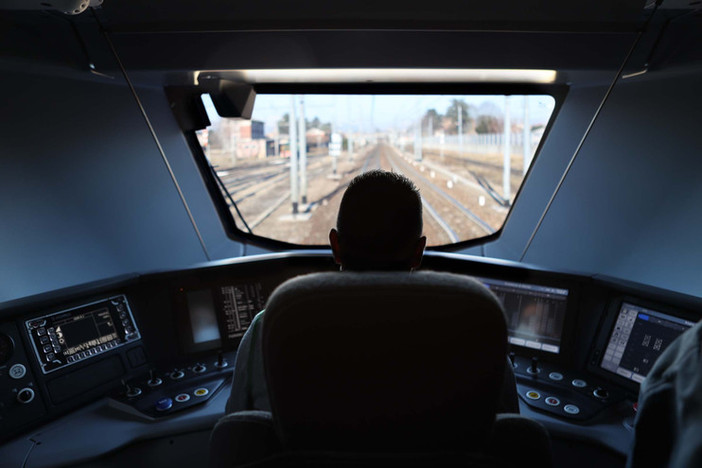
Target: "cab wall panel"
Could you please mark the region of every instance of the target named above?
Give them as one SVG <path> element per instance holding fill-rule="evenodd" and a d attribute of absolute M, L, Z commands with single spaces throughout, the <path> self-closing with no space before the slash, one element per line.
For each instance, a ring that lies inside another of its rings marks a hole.
<path fill-rule="evenodd" d="M 0 85 L 5 95 L 2 106 L 3 124 L 0 128 L 2 147 L 0 178 L 0 301 L 11 299 L 120 274 L 162 268 L 186 266 L 206 259 L 164 164 L 136 106 L 126 87 L 98 82 L 5 72 L 0 79 Z"/>
<path fill-rule="evenodd" d="M 678 73 L 666 77 L 661 72 L 618 85 L 590 134 L 525 257 L 525 261 L 551 267 L 575 269 L 624 278 L 702 297 L 700 277 L 702 226 L 700 211 L 702 204 L 702 144 L 699 118 L 702 107 L 702 96 L 699 92 L 700 70 Z"/>

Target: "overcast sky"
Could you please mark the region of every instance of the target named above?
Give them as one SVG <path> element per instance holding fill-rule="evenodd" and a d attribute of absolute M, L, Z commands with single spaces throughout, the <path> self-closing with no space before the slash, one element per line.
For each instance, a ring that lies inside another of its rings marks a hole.
<path fill-rule="evenodd" d="M 505 96 L 481 95 L 469 95 L 465 96 L 443 95 L 304 95 L 305 115 L 308 121 L 317 116 L 322 122 L 332 122 L 335 131 L 350 132 L 370 132 L 374 130 L 401 130 L 409 127 L 423 116 L 427 110 L 434 109 L 441 114 L 445 113 L 453 99 L 461 99 L 478 109 L 479 113 L 502 114 L 505 107 Z M 291 95 L 263 95 L 259 94 L 256 98 L 252 119 L 264 121 L 266 134 L 274 131 L 276 123 L 286 113 L 291 113 Z M 555 102 L 551 96 L 541 95 L 528 97 L 529 111 L 529 118 L 531 125 L 546 124 L 553 110 Z M 522 123 L 524 112 L 524 95 L 509 96 L 509 107 L 512 122 Z M 218 117 L 208 96 L 203 96 L 210 118 L 214 122 Z"/>

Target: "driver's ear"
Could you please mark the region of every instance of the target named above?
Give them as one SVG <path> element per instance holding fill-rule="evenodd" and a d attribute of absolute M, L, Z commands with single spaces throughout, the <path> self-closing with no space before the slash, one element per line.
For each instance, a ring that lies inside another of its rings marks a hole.
<path fill-rule="evenodd" d="M 423 255 L 424 250 L 426 246 L 426 236 L 421 236 L 418 240 L 416 245 L 414 254 L 412 259 L 411 268 L 413 270 L 419 267 L 421 263 Z"/>
<path fill-rule="evenodd" d="M 335 264 L 342 265 L 341 257 L 342 257 L 341 253 L 341 249 L 339 243 L 339 236 L 338 231 L 334 228 L 330 229 L 329 237 L 330 245 L 333 253 Z"/>

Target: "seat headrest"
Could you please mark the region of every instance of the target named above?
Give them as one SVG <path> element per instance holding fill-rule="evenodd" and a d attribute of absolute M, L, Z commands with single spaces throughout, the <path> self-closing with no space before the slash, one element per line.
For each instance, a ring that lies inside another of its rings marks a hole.
<path fill-rule="evenodd" d="M 497 298 L 475 279 L 453 274 L 432 272 L 396 273 L 355 273 L 344 272 L 306 275 L 288 281 L 275 290 L 269 299 L 263 321 L 263 358 L 274 422 L 280 438 L 290 449 L 389 450 L 464 449 L 482 443 L 492 424 L 505 370 L 507 344 L 504 312 Z"/>

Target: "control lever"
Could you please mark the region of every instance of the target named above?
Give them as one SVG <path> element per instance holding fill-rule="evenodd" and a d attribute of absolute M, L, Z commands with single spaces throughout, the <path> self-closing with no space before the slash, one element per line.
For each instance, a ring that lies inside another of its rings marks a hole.
<path fill-rule="evenodd" d="M 154 370 L 150 368 L 149 375 L 149 379 L 147 383 L 151 388 L 156 387 L 162 384 L 163 382 L 161 378 L 157 377 L 154 376 Z"/>
<path fill-rule="evenodd" d="M 529 374 L 536 375 L 540 372 L 538 365 L 539 360 L 538 357 L 534 356 L 531 359 L 531 364 L 527 371 Z"/>
<path fill-rule="evenodd" d="M 216 367 L 220 369 L 224 368 L 228 366 L 228 362 L 224 356 L 223 352 L 219 350 L 217 361 L 215 364 Z"/>
<path fill-rule="evenodd" d="M 125 389 L 125 395 L 129 398 L 134 398 L 138 396 L 142 393 L 142 391 L 139 387 L 133 386 L 133 387 L 126 383 L 124 379 L 120 380 Z"/>

